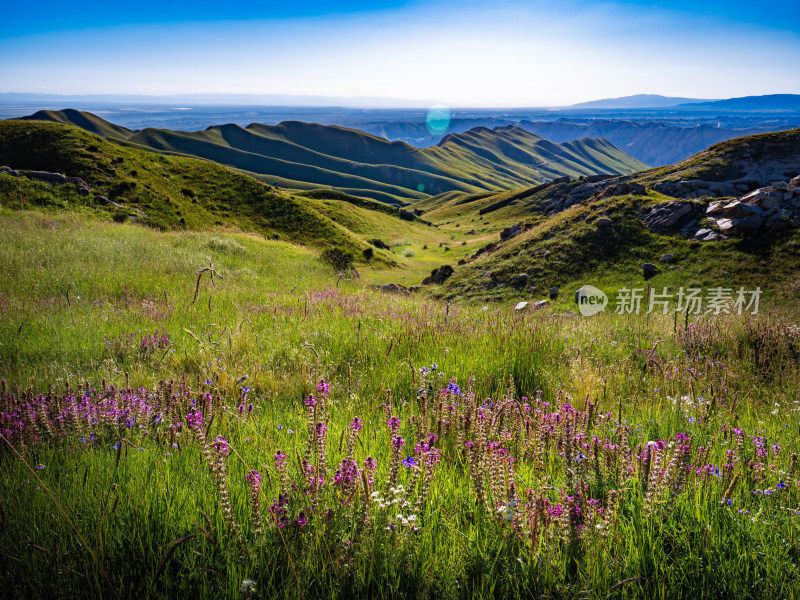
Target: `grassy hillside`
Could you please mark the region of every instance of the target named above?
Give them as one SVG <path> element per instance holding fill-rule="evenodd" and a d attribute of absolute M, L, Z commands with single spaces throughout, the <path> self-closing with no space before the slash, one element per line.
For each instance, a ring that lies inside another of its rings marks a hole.
<path fill-rule="evenodd" d="M 262 176 L 329 187 L 392 202 L 416 200 L 450 191 L 476 192 L 489 189 L 505 189 L 542 181 L 564 175 L 576 176 L 602 173 L 627 174 L 647 167 L 604 140 L 581 140 L 562 145 L 550 143 L 517 127 L 490 129 L 478 128 L 465 134 L 448 136 L 437 146 L 420 150 L 402 142 L 392 142 L 354 129 L 297 122 L 287 122 L 274 126 L 252 124 L 245 128 L 234 125 L 214 126 L 199 132 L 179 132 L 149 128 L 135 133 L 113 131 L 114 139 L 124 139 L 124 143 L 165 153 L 201 157 Z M 69 122 L 81 127 L 85 124 L 100 133 L 102 118 L 73 111 L 57 113 L 39 113 L 30 117 Z"/>
<path fill-rule="evenodd" d="M 626 181 L 640 182 L 649 188 L 646 194 L 589 198 L 555 215 L 547 210 L 584 182 L 575 180 L 517 190 L 486 194 L 448 194 L 413 204 L 444 232 L 472 232 L 468 242 L 454 258 L 466 260 L 466 264 L 456 265 L 454 275 L 442 286 L 433 286 L 434 293 L 452 298 L 464 295 L 499 300 L 546 298 L 551 287 L 562 287 L 561 300 L 572 307 L 572 293 L 583 284 L 596 284 L 611 292 L 621 287 L 668 287 L 672 289 L 695 286 L 762 287 L 773 300 L 780 303 L 800 301 L 800 231 L 791 228 L 782 233 L 741 237 L 705 244 L 671 233 L 661 234 L 650 231 L 641 220 L 642 211 L 654 204 L 673 199 L 650 189 L 662 183 L 688 179 L 706 179 L 712 181 L 746 180 L 751 185 L 764 185 L 776 179 L 788 179 L 800 173 L 800 130 L 746 136 L 718 144 L 676 165 L 654 169 L 608 181 L 608 185 Z M 523 231 L 513 239 L 501 243 L 500 230 L 516 224 L 524 225 Z M 646 282 L 641 264 L 656 263 L 659 273 Z M 524 285 L 512 285 L 512 279 L 521 273 L 530 276 Z M 490 243 L 498 244 L 475 258 L 475 252 Z M 672 255 L 669 263 L 660 260 L 663 255 Z"/>
<path fill-rule="evenodd" d="M 463 266 L 459 266 L 440 292 L 452 298 L 465 294 L 486 299 L 545 298 L 552 286 L 561 287 L 562 301 L 572 305 L 574 291 L 585 284 L 592 284 L 610 292 L 622 287 L 648 287 L 640 265 L 654 262 L 661 271 L 648 281 L 652 287 L 668 287 L 674 291 L 681 287 L 700 287 L 704 289 L 717 286 L 754 288 L 759 285 L 774 299 L 782 303 L 800 300 L 800 233 L 794 232 L 772 239 L 734 239 L 708 244 L 650 232 L 639 219 L 641 209 L 655 202 L 662 202 L 670 199 L 651 192 L 648 196 L 622 196 L 576 206 L 549 218 L 530 218 L 532 228 Z M 511 284 L 512 277 L 525 272 L 530 278 L 523 289 Z M 597 225 L 598 218 L 608 218 L 612 225 L 603 227 Z M 665 253 L 673 256 L 669 265 L 660 259 Z M 491 241 L 499 241 L 499 236 L 492 236 Z"/>
<path fill-rule="evenodd" d="M 38 170 L 61 173 L 83 179 L 93 192 L 82 196 L 74 185 L 51 185 L 22 177 L 0 175 L 0 202 L 5 207 L 20 208 L 35 206 L 75 207 L 123 220 L 130 218 L 147 225 L 168 229 L 193 229 L 232 228 L 305 244 L 341 246 L 358 257 L 370 246 L 357 234 L 327 216 L 328 207 L 316 197 L 291 196 L 223 166 L 192 158 L 170 157 L 121 146 L 71 126 L 61 124 L 24 121 L 1 121 L 0 126 L 0 163 L 16 169 Z M 378 209 L 384 223 L 374 231 L 364 232 L 365 236 L 391 231 L 395 224 L 405 225 L 398 212 L 367 201 L 349 202 L 339 199 L 330 201 L 347 203 L 351 211 L 366 215 Z M 376 259 L 394 261 L 387 253 L 373 249 Z"/>
<path fill-rule="evenodd" d="M 716 144 L 701 152 L 679 163 L 637 174 L 633 179 L 647 184 L 682 179 L 699 179 L 716 182 L 743 180 L 755 181 L 765 185 L 775 180 L 790 179 L 800 173 L 800 128 L 792 130 L 741 137 Z"/>

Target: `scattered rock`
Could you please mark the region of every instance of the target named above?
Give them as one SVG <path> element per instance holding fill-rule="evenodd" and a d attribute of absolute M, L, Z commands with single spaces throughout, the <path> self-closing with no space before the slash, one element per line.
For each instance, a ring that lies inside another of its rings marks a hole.
<path fill-rule="evenodd" d="M 789 183 L 785 181 L 774 181 L 776 182 L 772 182 L 770 187 L 777 191 L 787 191 Z"/>
<path fill-rule="evenodd" d="M 409 294 L 410 292 L 409 288 L 406 287 L 399 284 L 389 283 L 391 284 L 377 284 L 372 286 L 373 288 L 383 292 L 394 293 L 398 293 Z"/>
<path fill-rule="evenodd" d="M 501 241 L 505 241 L 511 239 L 517 235 L 522 232 L 522 224 L 518 224 L 511 227 L 502 230 L 500 234 Z"/>
<path fill-rule="evenodd" d="M 546 300 L 541 300 L 534 303 L 533 305 L 533 309 L 538 310 L 542 309 L 548 306 L 549 304 L 549 300 L 544 299 Z"/>
<path fill-rule="evenodd" d="M 452 266 L 448 265 L 442 265 L 432 276 L 432 282 L 437 284 L 443 282 L 453 274 L 454 270 Z"/>
<path fill-rule="evenodd" d="M 731 182 L 714 182 L 699 180 L 681 180 L 679 181 L 666 181 L 658 183 L 654 187 L 655 190 L 666 195 L 679 198 L 725 197 L 735 196 L 738 193 L 749 191 L 751 189 L 758 186 L 758 184 L 751 185 L 745 182 L 738 182 L 735 184 Z"/>
<path fill-rule="evenodd" d="M 656 233 L 662 233 L 667 231 L 676 225 L 682 219 L 692 214 L 694 209 L 694 204 L 686 201 L 667 201 L 669 202 L 659 203 L 654 205 L 645 211 L 642 215 L 642 220 L 649 230 Z"/>
<path fill-rule="evenodd" d="M 529 279 L 529 275 L 525 273 L 520 274 L 516 275 L 511 279 L 511 284 L 515 286 L 521 286 L 526 284 Z"/>
<path fill-rule="evenodd" d="M 611 226 L 611 220 L 605 217 L 600 217 L 596 222 L 596 226 L 600 228 L 607 228 Z"/>
<path fill-rule="evenodd" d="M 488 253 L 494 251 L 498 247 L 498 243 L 492 242 L 481 248 L 475 252 L 474 257 L 475 258 L 485 253 Z"/>
<path fill-rule="evenodd" d="M 559 288 L 555 286 L 549 290 L 549 296 L 551 300 L 555 300 L 558 296 L 559 290 Z"/>
<path fill-rule="evenodd" d="M 68 183 L 66 176 L 56 173 L 52 173 L 44 171 L 28 171 L 27 173 L 30 178 L 50 184 L 57 184 L 59 185 Z"/>
<path fill-rule="evenodd" d="M 729 203 L 730 202 L 725 200 L 711 202 L 708 206 L 705 213 L 709 216 L 713 216 L 722 214 Z"/>
<path fill-rule="evenodd" d="M 721 214 L 722 218 L 730 220 L 739 219 L 753 215 L 757 215 L 762 212 L 757 206 L 745 204 L 743 201 L 736 201 L 728 205 L 727 205 Z"/>
<path fill-rule="evenodd" d="M 514 310 L 519 311 L 524 309 L 529 305 L 528 301 L 521 301 L 515 305 Z"/>
<path fill-rule="evenodd" d="M 634 195 L 646 195 L 646 188 L 641 184 L 634 182 L 620 182 L 620 183 L 609 185 L 608 184 L 600 189 L 595 193 L 595 198 L 600 199 L 615 196 L 619 196 L 627 194 Z"/>
<path fill-rule="evenodd" d="M 658 273 L 659 271 L 658 267 L 652 263 L 645 263 L 641 265 L 643 274 L 646 279 L 651 277 Z"/>
<path fill-rule="evenodd" d="M 739 218 L 731 219 L 727 218 L 719 219 L 717 222 L 720 232 L 726 235 L 739 234 L 753 234 L 762 224 L 765 218 L 760 214 L 752 214 Z"/>
<path fill-rule="evenodd" d="M 390 246 L 381 240 L 376 238 L 368 241 L 374 246 L 379 249 L 390 250 Z"/>
<path fill-rule="evenodd" d="M 668 253 L 667 254 L 663 254 L 661 257 L 661 261 L 667 263 L 671 263 L 675 260 L 673 255 Z"/>
<path fill-rule="evenodd" d="M 787 190 L 792 190 L 798 188 L 800 188 L 800 175 L 797 176 L 791 179 L 787 186 Z"/>
<path fill-rule="evenodd" d="M 788 227 L 785 221 L 780 219 L 776 219 L 771 225 L 769 229 L 769 233 L 778 233 L 787 229 Z"/>

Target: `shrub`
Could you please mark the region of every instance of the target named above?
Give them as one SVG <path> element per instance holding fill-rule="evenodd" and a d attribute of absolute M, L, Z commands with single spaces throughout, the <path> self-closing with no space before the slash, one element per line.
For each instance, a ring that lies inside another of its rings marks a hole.
<path fill-rule="evenodd" d="M 339 247 L 335 247 L 324 250 L 319 257 L 323 261 L 333 266 L 338 271 L 346 271 L 351 268 L 354 261 L 354 257 L 352 253 Z"/>
<path fill-rule="evenodd" d="M 205 247 L 210 250 L 230 254 L 237 254 L 244 253 L 246 248 L 233 238 L 220 238 L 214 237 L 205 244 Z"/>

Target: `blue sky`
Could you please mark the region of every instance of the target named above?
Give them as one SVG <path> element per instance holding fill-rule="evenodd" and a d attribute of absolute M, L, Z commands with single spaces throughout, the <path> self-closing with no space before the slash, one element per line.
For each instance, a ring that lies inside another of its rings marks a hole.
<path fill-rule="evenodd" d="M 383 97 L 443 103 L 453 106 L 553 106 L 600 98 L 645 93 L 707 98 L 800 92 L 800 1 L 739 2 L 674 0 L 657 4 L 631 1 L 597 2 L 570 0 L 475 2 L 468 0 L 345 2 L 234 2 L 139 0 L 129 8 L 113 2 L 38 2 L 34 5 L 12 2 L 4 7 L 0 31 L 0 92 L 35 92 L 81 94 L 245 93 Z"/>

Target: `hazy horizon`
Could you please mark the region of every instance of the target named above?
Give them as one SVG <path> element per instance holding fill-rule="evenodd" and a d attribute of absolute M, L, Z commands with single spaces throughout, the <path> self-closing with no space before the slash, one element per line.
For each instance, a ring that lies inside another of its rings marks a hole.
<path fill-rule="evenodd" d="M 161 96 L 179 94 L 252 94 L 387 99 L 397 102 L 472 107 L 555 107 L 593 100 L 645 93 L 694 98 L 722 98 L 779 93 L 800 93 L 800 33 L 793 30 L 800 9 L 795 2 L 763 2 L 755 12 L 743 2 L 706 2 L 701 10 L 684 0 L 673 0 L 656 7 L 640 2 L 543 1 L 530 3 L 510 0 L 488 9 L 475 2 L 380 2 L 367 8 L 353 2 L 310 2 L 294 8 L 270 3 L 232 3 L 220 8 L 208 2 L 161 4 L 142 0 L 134 13 L 97 2 L 43 3 L 34 14 L 21 4 L 10 6 L 0 30 L 0 92 Z"/>

